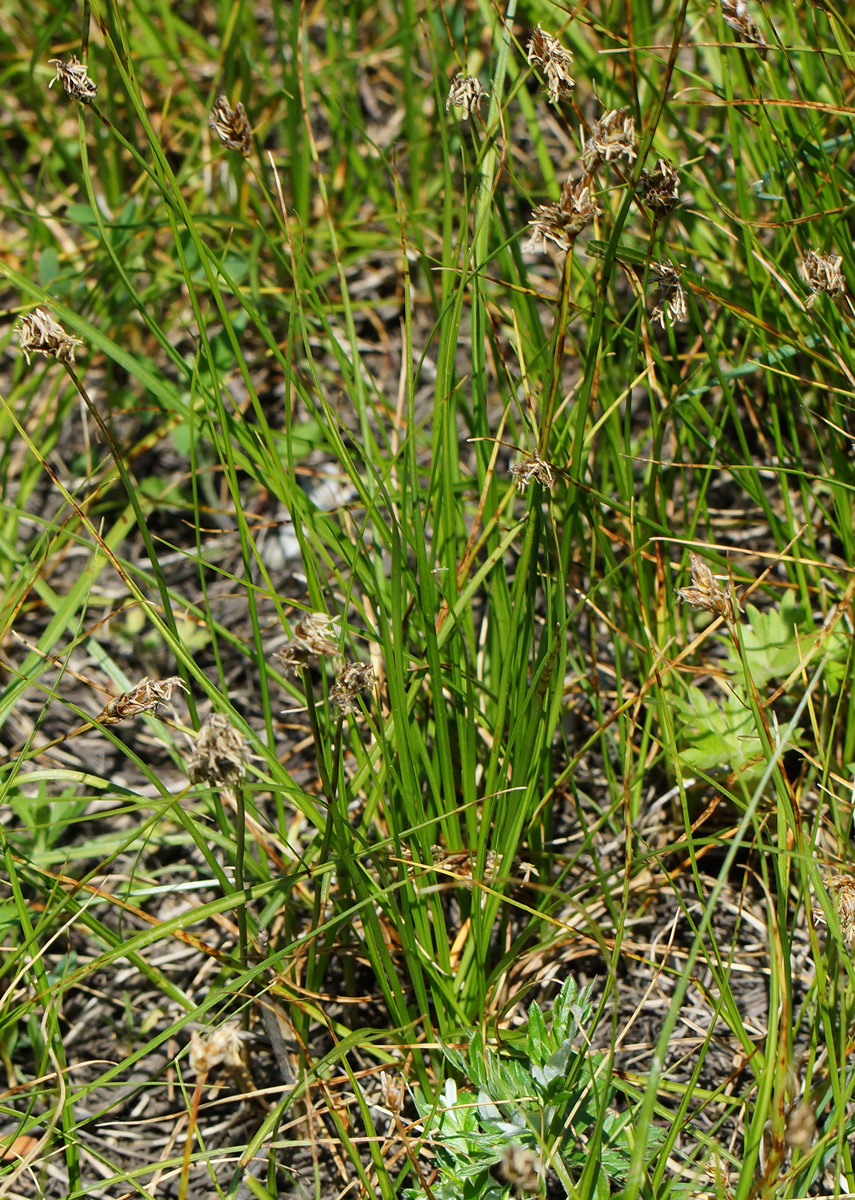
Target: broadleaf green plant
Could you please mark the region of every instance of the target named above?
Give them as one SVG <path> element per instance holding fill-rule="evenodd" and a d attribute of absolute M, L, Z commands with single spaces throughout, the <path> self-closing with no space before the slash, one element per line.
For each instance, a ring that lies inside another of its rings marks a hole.
<path fill-rule="evenodd" d="M 427 1138 L 436 1153 L 439 1179 L 430 1186 L 436 1200 L 501 1200 L 515 1193 L 513 1180 L 503 1177 L 502 1165 L 510 1151 L 528 1152 L 540 1164 L 541 1192 L 548 1172 L 556 1177 L 568 1196 L 576 1194 L 574 1186 L 592 1153 L 597 1155 L 605 1194 L 609 1195 L 609 1182 L 619 1185 L 625 1180 L 632 1152 L 630 1113 L 618 1113 L 613 1106 L 617 1091 L 614 1079 L 604 1073 L 607 1056 L 588 1047 L 585 1034 L 593 1013 L 589 987 L 580 989 L 572 977 L 564 982 L 551 1012 L 546 1016 L 535 1001 L 530 1005 L 524 1037 L 516 1044 L 486 1045 L 480 1031 L 471 1033 L 465 1051 L 444 1047 L 447 1060 L 464 1084 L 448 1077 L 438 1098 L 416 1089 L 416 1103 L 426 1123 Z M 404 1193 L 412 1200 L 422 1200 L 425 1191 L 416 1187 Z M 654 1150 L 662 1138 L 654 1131 L 647 1150 Z"/>

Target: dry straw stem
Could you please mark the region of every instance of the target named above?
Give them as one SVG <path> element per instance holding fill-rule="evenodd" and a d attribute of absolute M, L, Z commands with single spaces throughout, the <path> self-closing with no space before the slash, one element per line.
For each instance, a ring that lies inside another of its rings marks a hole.
<path fill-rule="evenodd" d="M 483 88 L 477 78 L 458 73 L 451 83 L 445 107 L 447 113 L 452 106 L 462 108 L 461 119 L 468 120 L 472 111 L 480 112 L 480 106 L 484 99 L 489 95 Z"/>
<path fill-rule="evenodd" d="M 50 64 L 55 67 L 56 74 L 47 87 L 52 88 L 54 83 L 60 81 L 68 95 L 75 99 L 88 104 L 94 100 L 97 92 L 97 84 L 89 77 L 87 65 L 79 61 L 73 53 L 68 60 L 53 59 L 49 60 Z"/>
<path fill-rule="evenodd" d="M 208 123 L 209 127 L 216 133 L 220 141 L 228 148 L 240 152 L 245 158 L 249 155 L 251 148 L 251 129 L 244 106 L 239 102 L 233 110 L 226 95 L 220 95 L 215 102 Z"/>
<path fill-rule="evenodd" d="M 156 712 L 159 705 L 170 702 L 173 691 L 177 689 L 187 691 L 187 686 L 180 677 L 171 677 L 157 682 L 146 677 L 131 690 L 116 697 L 108 702 L 96 719 L 100 724 L 112 725 L 143 713 Z"/>
<path fill-rule="evenodd" d="M 67 334 L 45 309 L 38 308 L 22 318 L 17 328 L 20 348 L 29 365 L 32 354 L 39 354 L 65 364 L 75 362 L 75 349 L 84 344 L 81 340 Z"/>

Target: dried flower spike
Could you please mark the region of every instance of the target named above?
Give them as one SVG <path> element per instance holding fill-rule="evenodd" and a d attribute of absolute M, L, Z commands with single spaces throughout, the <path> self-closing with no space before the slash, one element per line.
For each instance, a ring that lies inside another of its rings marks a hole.
<path fill-rule="evenodd" d="M 624 158 L 631 163 L 637 156 L 635 145 L 635 125 L 634 118 L 628 116 L 628 109 L 610 110 L 600 118 L 591 131 L 591 135 L 584 143 L 582 158 L 586 171 L 591 173 L 602 163 L 610 164 L 615 159 Z"/>
<path fill-rule="evenodd" d="M 399 1114 L 402 1110 L 405 1098 L 405 1080 L 401 1075 L 390 1070 L 386 1070 L 381 1073 L 380 1080 L 381 1092 L 384 1105 L 393 1113 Z"/>
<path fill-rule="evenodd" d="M 539 1192 L 543 1175 L 543 1167 L 540 1157 L 535 1151 L 520 1145 L 509 1144 L 505 1147 L 499 1166 L 499 1172 L 503 1180 L 512 1185 L 518 1193 L 530 1195 Z"/>
<path fill-rule="evenodd" d="M 246 739 L 231 723 L 225 715 L 211 712 L 200 727 L 192 754 L 188 759 L 187 768 L 188 778 L 194 783 L 235 786 L 245 777 L 248 763 L 251 756 Z"/>
<path fill-rule="evenodd" d="M 371 665 L 359 662 L 353 662 L 345 665 L 339 674 L 330 693 L 331 704 L 343 715 L 360 712 L 356 698 L 359 694 L 370 690 L 375 685 L 375 676 Z"/>
<path fill-rule="evenodd" d="M 79 61 L 73 53 L 66 63 L 59 59 L 52 59 L 48 62 L 55 67 L 56 74 L 47 87 L 52 88 L 53 84 L 60 81 L 68 95 L 84 103 L 90 103 L 96 98 L 97 86 L 93 80 L 89 77 L 87 65 Z"/>
<path fill-rule="evenodd" d="M 550 464 L 541 458 L 537 453 L 527 455 L 521 460 L 511 466 L 510 471 L 519 492 L 525 492 L 533 480 L 550 490 L 554 484 L 554 476 Z"/>
<path fill-rule="evenodd" d="M 841 269 L 842 257 L 829 254 L 822 254 L 810 249 L 806 254 L 802 264 L 803 273 L 812 293 L 805 304 L 807 308 L 813 307 L 820 293 L 827 292 L 835 301 L 839 301 L 846 292 L 846 284 Z"/>
<path fill-rule="evenodd" d="M 656 281 L 657 287 L 650 304 L 651 319 L 664 329 L 667 322 L 684 322 L 688 316 L 687 295 L 680 281 L 680 272 L 668 264 L 658 263 L 650 276 Z"/>
<path fill-rule="evenodd" d="M 39 308 L 23 317 L 17 329 L 20 348 L 29 365 L 31 354 L 35 353 L 54 358 L 59 362 L 68 363 L 74 362 L 75 349 L 84 344 L 81 340 L 67 334 L 46 310 Z"/>
<path fill-rule="evenodd" d="M 568 72 L 573 60 L 571 53 L 564 48 L 556 37 L 545 32 L 539 23 L 529 42 L 527 49 L 527 60 L 529 64 L 539 66 L 546 76 L 548 91 L 551 103 L 557 105 L 560 99 L 570 97 L 575 82 Z"/>
<path fill-rule="evenodd" d="M 725 23 L 744 40 L 765 47 L 766 44 L 756 24 L 750 15 L 745 0 L 720 0 L 722 16 Z"/>
<path fill-rule="evenodd" d="M 225 94 L 217 97 L 208 122 L 209 127 L 215 132 L 222 143 L 230 149 L 238 151 L 245 157 L 249 155 L 251 147 L 251 129 L 244 106 L 239 102 L 233 110 Z"/>
<path fill-rule="evenodd" d="M 488 95 L 477 78 L 458 73 L 451 83 L 445 107 L 447 113 L 452 106 L 462 108 L 461 119 L 468 120 L 472 111 L 480 112 L 480 106 L 482 102 Z"/>
<path fill-rule="evenodd" d="M 191 1033 L 189 1060 L 190 1070 L 198 1077 L 206 1077 L 215 1066 L 225 1064 L 230 1070 L 241 1066 L 243 1042 L 250 1036 L 248 1032 L 241 1030 L 239 1023 L 235 1021 L 226 1024 L 207 1037 L 203 1037 L 196 1030 Z"/>
<path fill-rule="evenodd" d="M 659 158 L 656 166 L 652 171 L 642 170 L 640 178 L 640 191 L 644 203 L 658 214 L 672 211 L 679 203 L 679 172 L 663 158 Z"/>
<path fill-rule="evenodd" d="M 323 656 L 339 654 L 338 642 L 331 640 L 338 637 L 338 629 L 336 620 L 323 613 L 310 613 L 301 618 L 295 626 L 293 636 L 283 649 L 274 655 L 287 673 L 298 674 L 312 660 Z"/>
<path fill-rule="evenodd" d="M 734 608 L 730 593 L 723 588 L 706 563 L 695 552 L 689 551 L 692 581 L 691 586 L 678 589 L 677 595 L 692 607 L 702 611 L 708 611 L 719 617 L 723 617 L 729 624 L 735 621 Z"/>
<path fill-rule="evenodd" d="M 835 874 L 824 879 L 825 885 L 836 893 L 836 905 L 844 943 L 850 950 L 855 944 L 855 879 L 848 875 L 840 874 Z"/>
<path fill-rule="evenodd" d="M 110 700 L 96 719 L 101 724 L 114 724 L 143 713 L 155 712 L 160 704 L 170 702 L 173 691 L 177 688 L 184 691 L 188 690 L 183 680 L 178 677 L 170 677 L 161 681 L 156 681 L 146 678 L 129 691 Z"/>
<path fill-rule="evenodd" d="M 530 236 L 524 248 L 529 251 L 544 252 L 548 241 L 552 242 L 565 252 L 570 250 L 576 238 L 583 228 L 594 220 L 601 212 L 588 185 L 580 183 L 574 184 L 568 179 L 563 186 L 560 200 L 557 204 L 541 205 L 535 209 L 529 222 Z"/>

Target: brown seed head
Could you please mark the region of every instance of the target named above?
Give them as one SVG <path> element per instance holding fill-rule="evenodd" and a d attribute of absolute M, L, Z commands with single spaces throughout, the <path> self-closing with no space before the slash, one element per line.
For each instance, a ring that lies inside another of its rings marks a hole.
<path fill-rule="evenodd" d="M 472 111 L 480 112 L 480 105 L 488 95 L 477 78 L 458 73 L 451 83 L 445 107 L 447 113 L 452 105 L 462 109 L 461 116 L 463 120 L 468 120 Z"/>
<path fill-rule="evenodd" d="M 336 620 L 323 613 L 308 613 L 296 623 L 292 637 L 285 647 L 274 655 L 286 672 L 298 675 L 309 662 L 322 656 L 339 654 L 339 648 L 337 642 L 330 639 L 338 636 L 338 629 Z"/>
<path fill-rule="evenodd" d="M 602 162 L 608 164 L 617 159 L 623 158 L 632 163 L 637 156 L 634 118 L 628 116 L 628 108 L 606 112 L 597 122 L 593 128 L 590 136 L 584 143 L 582 158 L 586 171 L 591 174 Z"/>
<path fill-rule="evenodd" d="M 640 187 L 642 199 L 646 205 L 657 213 L 666 213 L 672 211 L 679 203 L 679 172 L 664 159 L 660 157 L 654 170 L 642 170 L 640 178 Z"/>
<path fill-rule="evenodd" d="M 193 1030 L 191 1034 L 189 1060 L 190 1070 L 198 1077 L 206 1077 L 215 1066 L 225 1064 L 228 1068 L 233 1069 L 242 1065 L 243 1041 L 250 1036 L 247 1031 L 241 1030 L 239 1023 L 233 1020 L 206 1037 Z"/>
<path fill-rule="evenodd" d="M 238 151 L 245 157 L 249 155 L 251 148 L 251 129 L 244 106 L 239 102 L 233 110 L 225 95 L 219 95 L 215 103 L 208 122 L 209 127 L 215 132 L 222 143 L 230 149 Z"/>
<path fill-rule="evenodd" d="M 507 1145 L 504 1150 L 499 1166 L 499 1174 L 521 1194 L 534 1194 L 540 1190 L 543 1169 L 541 1159 L 535 1151 L 518 1145 Z"/>
<path fill-rule="evenodd" d="M 812 1107 L 809 1101 L 803 1099 L 799 1104 L 795 1105 L 787 1115 L 785 1134 L 785 1139 L 788 1145 L 805 1153 L 810 1149 L 813 1143 L 816 1131 L 816 1121 Z"/>
<path fill-rule="evenodd" d="M 97 87 L 93 80 L 89 77 L 87 65 L 79 61 L 73 53 L 65 63 L 59 59 L 50 59 L 49 64 L 55 66 L 56 75 L 47 86 L 52 89 L 53 84 L 60 81 L 68 95 L 84 103 L 91 103 L 96 95 Z"/>
<path fill-rule="evenodd" d="M 246 775 L 247 766 L 251 756 L 246 739 L 231 723 L 225 715 L 220 713 L 210 713 L 198 731 L 192 755 L 188 759 L 187 772 L 191 782 L 196 783 L 236 786 Z"/>
<path fill-rule="evenodd" d="M 361 693 L 369 691 L 375 685 L 375 676 L 371 665 L 359 662 L 346 663 L 339 673 L 329 695 L 331 703 L 342 715 L 360 712 L 356 697 Z"/>
<path fill-rule="evenodd" d="M 23 317 L 17 328 L 19 343 L 22 352 L 29 364 L 31 354 L 35 353 L 54 358 L 61 363 L 73 363 L 76 348 L 83 345 L 82 341 L 67 334 L 45 309 L 38 308 Z"/>
<path fill-rule="evenodd" d="M 828 888 L 836 893 L 836 905 L 844 943 L 850 950 L 855 943 L 855 879 L 848 875 L 836 874 L 826 878 L 824 882 Z"/>
<path fill-rule="evenodd" d="M 525 492 L 533 480 L 550 490 L 554 484 L 554 476 L 550 464 L 541 458 L 537 453 L 527 455 L 521 460 L 511 466 L 510 471 L 519 492 Z"/>
<path fill-rule="evenodd" d="M 813 250 L 808 250 L 802 263 L 802 271 L 812 293 L 805 306 L 810 309 L 816 302 L 820 293 L 827 292 L 833 300 L 838 301 L 842 298 L 846 291 L 845 279 L 841 271 L 842 257 L 827 253 L 819 253 Z"/>
<path fill-rule="evenodd" d="M 525 246 L 526 251 L 545 252 L 547 242 L 552 242 L 565 252 L 569 252 L 576 238 L 583 228 L 594 220 L 601 212 L 588 185 L 581 183 L 572 184 L 568 178 L 563 187 L 558 204 L 542 205 L 535 209 L 529 222 L 530 236 Z"/>
<path fill-rule="evenodd" d="M 543 70 L 547 81 L 547 90 L 552 104 L 557 105 L 560 99 L 570 97 L 575 82 L 568 72 L 573 60 L 572 54 L 564 48 L 556 37 L 547 33 L 538 25 L 529 42 L 527 50 L 527 60 L 530 64 L 538 66 Z"/>
<path fill-rule="evenodd" d="M 390 1070 L 381 1072 L 380 1080 L 383 1102 L 386 1107 L 394 1114 L 399 1114 L 403 1107 L 405 1096 L 405 1081 L 401 1075 Z"/>
<path fill-rule="evenodd" d="M 689 551 L 692 581 L 691 586 L 678 589 L 677 595 L 692 607 L 702 611 L 708 611 L 719 617 L 723 617 L 728 623 L 733 623 L 735 619 L 733 603 L 729 592 L 724 590 L 708 566 L 694 551 Z"/>
<path fill-rule="evenodd" d="M 767 46 L 758 27 L 750 15 L 745 0 L 720 0 L 722 16 L 725 23 L 743 40 L 762 46 Z"/>
<path fill-rule="evenodd" d="M 650 311 L 652 320 L 664 329 L 667 322 L 685 322 L 688 316 L 687 294 L 680 281 L 681 276 L 680 271 L 665 263 L 657 263 L 650 275 L 658 285 L 650 303 Z"/>
<path fill-rule="evenodd" d="M 142 713 L 155 712 L 159 705 L 170 701 L 173 692 L 176 688 L 185 691 L 189 689 L 180 677 L 171 677 L 161 681 L 156 681 L 146 678 L 129 691 L 110 700 L 96 719 L 99 723 L 111 725 Z"/>

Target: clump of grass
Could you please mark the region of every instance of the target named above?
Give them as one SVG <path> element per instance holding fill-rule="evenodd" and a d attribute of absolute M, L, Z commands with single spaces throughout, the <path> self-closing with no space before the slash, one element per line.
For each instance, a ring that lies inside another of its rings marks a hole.
<path fill-rule="evenodd" d="M 596 1001 L 572 1060 L 589 1087 L 592 1141 L 574 1143 L 573 1113 L 537 1155 L 561 1148 L 565 1194 L 591 1194 L 613 1102 L 634 1113 L 618 1176 L 624 1196 L 690 1194 L 708 1169 L 732 1195 L 811 1195 L 855 1184 L 847 1152 L 846 1065 L 852 981 L 845 903 L 855 731 L 849 702 L 853 590 L 851 248 L 837 227 L 853 190 L 844 67 L 853 56 L 852 31 L 831 9 L 765 14 L 737 4 L 696 13 L 644 4 L 574 14 L 560 27 L 542 5 L 503 16 L 380 4 L 367 25 L 357 8 L 113 12 L 79 30 L 51 3 L 5 37 L 12 159 L 3 186 L 6 298 L 23 355 L 8 355 L 2 409 L 2 649 L 4 968 L 0 1053 L 9 1080 L 4 1139 L 34 1138 L 3 1184 L 61 1192 L 277 1194 L 292 1173 L 320 1195 L 350 1187 L 392 1199 L 403 1187 L 437 1191 L 429 1145 L 443 1122 L 467 1122 L 461 1105 L 435 1106 L 454 1047 L 512 1039 L 535 994 L 572 975 Z M 227 1124 L 204 1105 L 202 1069 L 179 1137 L 126 1154 L 112 1121 L 144 1120 L 168 1068 L 193 1029 L 225 1027 L 243 1009 L 255 1083 L 234 1080 Z M 157 713 L 164 687 L 185 687 L 192 737 Z M 532 1175 L 518 1174 L 481 1182 L 501 1195 Z M 242 1096 L 260 1105 L 256 1122 L 241 1125 Z M 92 686 L 117 697 L 93 716 Z"/>

